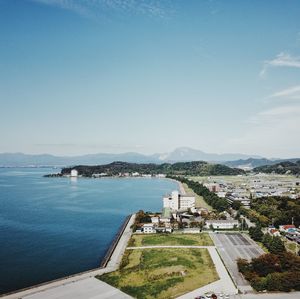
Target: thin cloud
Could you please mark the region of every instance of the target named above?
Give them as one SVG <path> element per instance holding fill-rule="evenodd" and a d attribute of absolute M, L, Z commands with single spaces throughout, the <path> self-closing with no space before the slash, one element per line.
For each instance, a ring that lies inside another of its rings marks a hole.
<path fill-rule="evenodd" d="M 65 0 L 32 0 L 30 1 L 34 2 L 50 6 L 52 6 L 71 11 L 78 14 L 82 16 L 88 17 L 91 16 L 91 12 L 89 8 L 83 3 L 87 1 L 83 1 Z"/>
<path fill-rule="evenodd" d="M 289 117 L 300 116 L 300 105 L 289 105 L 287 106 L 282 106 L 276 107 L 263 111 L 258 114 L 259 117 L 271 117 L 272 119 L 272 120 L 276 121 L 280 118 L 284 117 Z"/>
<path fill-rule="evenodd" d="M 240 135 L 235 138 L 229 139 L 225 142 L 231 147 L 235 146 L 237 150 L 245 152 L 247 151 L 261 153 L 269 153 L 269 156 L 280 156 L 283 151 L 290 156 L 299 156 L 300 139 L 296 137 L 300 135 L 300 106 L 298 103 L 293 105 L 283 105 L 267 109 L 258 113 L 249 120 L 250 127 Z"/>
<path fill-rule="evenodd" d="M 276 92 L 266 98 L 269 99 L 273 99 L 275 98 L 287 100 L 291 99 L 292 100 L 296 100 L 300 99 L 300 85 L 296 85 L 298 86 L 293 86 L 283 90 Z"/>
<path fill-rule="evenodd" d="M 105 10 L 115 11 L 121 13 L 135 14 L 139 14 L 146 15 L 154 17 L 165 18 L 170 10 L 166 8 L 169 4 L 169 1 L 165 1 L 163 6 L 162 1 L 148 0 L 150 1 L 142 0 L 31 0 L 31 1 L 42 4 L 52 6 L 71 11 L 85 17 L 98 17 L 103 14 Z"/>
<path fill-rule="evenodd" d="M 278 67 L 285 67 L 296 68 L 300 68 L 300 57 L 292 56 L 291 54 L 284 52 L 282 52 L 278 54 L 274 59 L 265 61 L 263 65 L 263 67 L 259 75 L 263 78 L 266 74 L 269 68 Z"/>

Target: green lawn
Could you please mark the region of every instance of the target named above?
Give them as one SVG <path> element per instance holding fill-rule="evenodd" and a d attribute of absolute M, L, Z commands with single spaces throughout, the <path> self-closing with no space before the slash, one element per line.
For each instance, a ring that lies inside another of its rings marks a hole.
<path fill-rule="evenodd" d="M 267 248 L 262 242 L 256 241 L 256 242 L 258 245 L 259 246 L 262 248 L 265 253 L 269 253 L 269 250 Z"/>
<path fill-rule="evenodd" d="M 114 272 L 109 273 L 96 277 L 118 288 L 124 292 L 136 298 L 147 299 L 156 298 L 160 299 L 175 298 L 178 296 L 210 283 L 219 279 L 211 258 L 207 249 L 179 249 L 162 249 L 126 250 L 119 270 Z"/>
<path fill-rule="evenodd" d="M 213 242 L 210 237 L 208 233 L 190 234 L 176 234 L 155 234 L 147 235 L 145 234 L 141 235 L 137 234 L 133 235 L 129 242 L 128 246 L 141 246 L 162 245 L 185 245 L 208 246 L 214 246 Z"/>
<path fill-rule="evenodd" d="M 300 248 L 300 246 L 297 245 L 297 243 L 286 240 L 284 241 L 286 250 L 291 252 L 294 253 L 296 252 L 296 248 L 297 248 L 297 252 L 298 252 L 298 248 Z"/>

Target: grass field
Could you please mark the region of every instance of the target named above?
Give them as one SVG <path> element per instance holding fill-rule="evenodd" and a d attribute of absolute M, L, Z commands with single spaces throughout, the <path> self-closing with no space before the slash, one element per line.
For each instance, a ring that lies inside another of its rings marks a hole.
<path fill-rule="evenodd" d="M 210 237 L 208 233 L 192 234 L 176 234 L 166 234 L 144 235 L 146 234 L 140 235 L 133 235 L 129 242 L 128 246 L 141 246 L 162 245 L 185 245 L 208 246 L 214 246 L 213 242 Z"/>
<path fill-rule="evenodd" d="M 297 251 L 298 252 L 298 248 L 300 248 L 299 244 L 298 246 L 297 243 L 286 240 L 284 241 L 286 250 L 291 252 L 294 253 Z M 296 249 L 297 247 L 297 250 Z"/>
<path fill-rule="evenodd" d="M 192 189 L 187 186 L 187 184 L 182 184 L 184 189 L 187 194 L 191 194 L 191 195 L 195 196 L 195 207 L 198 208 L 205 208 L 209 210 L 210 211 L 214 209 L 204 201 L 203 197 L 195 193 Z"/>
<path fill-rule="evenodd" d="M 153 298 L 175 298 L 180 295 L 210 283 L 217 280 L 218 276 L 211 258 L 207 249 L 181 249 L 162 249 L 126 250 L 119 270 L 114 272 L 109 273 L 96 277 L 120 289 L 124 292 L 136 298 L 150 299 Z"/>

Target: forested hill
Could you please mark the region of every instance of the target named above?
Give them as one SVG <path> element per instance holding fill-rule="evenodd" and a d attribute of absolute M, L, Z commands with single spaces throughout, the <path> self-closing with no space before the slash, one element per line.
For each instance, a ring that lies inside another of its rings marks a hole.
<path fill-rule="evenodd" d="M 160 164 L 142 164 L 122 162 L 114 162 L 106 165 L 88 166 L 81 165 L 70 168 L 66 168 L 62 169 L 61 174 L 64 175 L 70 174 L 72 169 L 76 169 L 78 172 L 78 174 L 86 177 L 90 177 L 94 174 L 106 173 L 108 176 L 112 176 L 127 173 L 132 173 L 137 172 L 140 174 L 148 174 L 185 175 L 196 175 L 200 176 L 217 175 L 232 175 L 243 174 L 244 172 L 243 170 L 229 167 L 224 165 L 218 164 L 211 164 L 206 162 L 200 161 L 193 162 L 180 162 L 172 164 L 168 163 Z"/>
<path fill-rule="evenodd" d="M 253 169 L 254 172 L 273 173 L 273 172 L 277 174 L 289 174 L 300 175 L 300 160 L 299 160 L 295 162 L 293 162 L 287 161 L 278 163 L 274 165 L 268 165 L 257 167 Z"/>

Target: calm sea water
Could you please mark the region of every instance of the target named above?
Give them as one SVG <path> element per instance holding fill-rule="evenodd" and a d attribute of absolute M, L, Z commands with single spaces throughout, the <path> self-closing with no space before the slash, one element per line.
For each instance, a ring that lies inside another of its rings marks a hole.
<path fill-rule="evenodd" d="M 43 174 L 55 172 L 51 169 L 0 169 L 0 293 L 14 290 L 97 267 L 126 216 L 140 209 L 147 211 L 160 211 L 162 206 L 162 195 L 178 188 L 177 184 L 169 180 L 163 179 L 145 179 L 141 178 L 119 179 L 106 178 L 102 179 L 79 179 L 75 181 L 65 178 L 44 178 Z"/>

